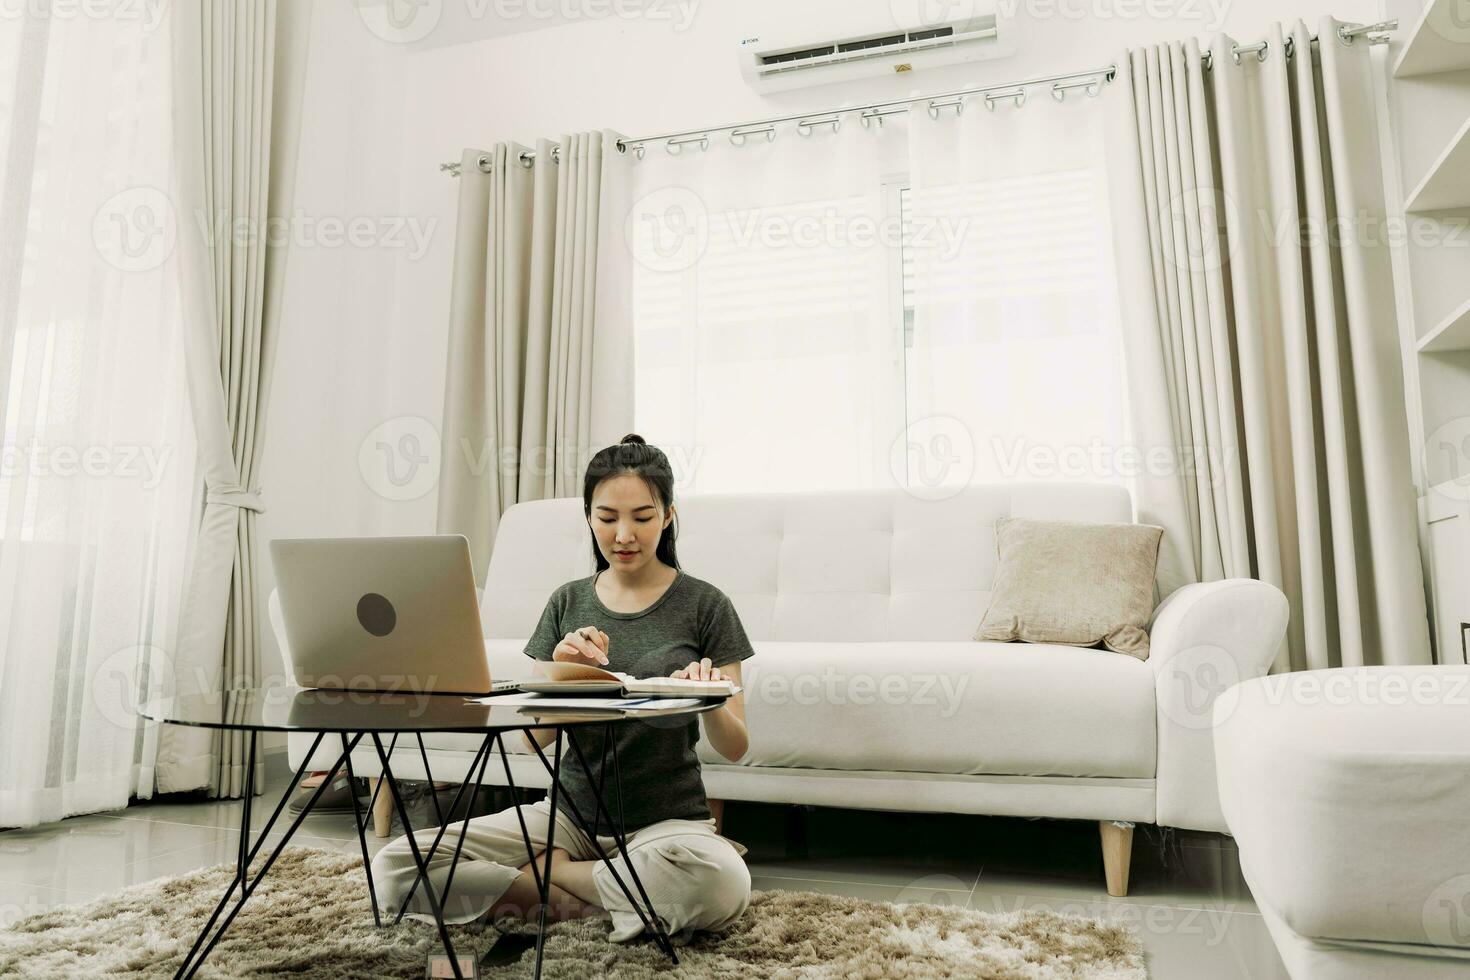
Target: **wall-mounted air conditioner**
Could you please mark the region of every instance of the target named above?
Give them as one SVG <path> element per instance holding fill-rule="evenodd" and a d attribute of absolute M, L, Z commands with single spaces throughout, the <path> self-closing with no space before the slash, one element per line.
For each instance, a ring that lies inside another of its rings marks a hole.
<path fill-rule="evenodd" d="M 820 14 L 813 5 L 789 4 L 769 28 L 739 38 L 740 69 L 749 84 L 761 91 L 779 91 L 887 74 L 917 72 L 930 67 L 997 58 L 1012 53 L 1009 25 L 1000 15 L 994 0 L 957 0 L 937 3 L 930 0 L 894 0 L 873 12 L 844 11 Z"/>

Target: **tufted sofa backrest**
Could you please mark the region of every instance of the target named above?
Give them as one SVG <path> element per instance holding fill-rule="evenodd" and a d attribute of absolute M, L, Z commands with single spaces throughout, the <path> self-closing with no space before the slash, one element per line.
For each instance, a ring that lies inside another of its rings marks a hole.
<path fill-rule="evenodd" d="M 752 641 L 970 640 L 987 606 L 996 567 L 995 522 L 1003 517 L 1109 523 L 1132 522 L 1131 502 L 1124 488 L 1097 484 L 997 484 L 970 486 L 945 499 L 924 499 L 900 489 L 768 494 L 695 495 L 675 500 L 678 557 L 683 570 L 718 587 L 732 599 Z M 483 625 L 488 638 L 519 639 L 530 635 L 552 591 L 566 581 L 593 574 L 592 542 L 579 497 L 534 501 L 514 505 L 502 516 L 488 569 L 482 606 Z"/>

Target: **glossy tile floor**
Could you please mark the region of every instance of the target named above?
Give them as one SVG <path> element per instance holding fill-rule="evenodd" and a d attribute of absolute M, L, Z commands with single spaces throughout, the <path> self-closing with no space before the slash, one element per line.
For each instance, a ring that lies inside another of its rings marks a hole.
<path fill-rule="evenodd" d="M 1176 832 L 1164 837 L 1152 826 L 1136 831 L 1129 897 L 1116 900 L 1105 895 L 1096 824 L 1080 822 L 830 810 L 733 803 L 727 808 L 725 833 L 750 847 L 747 859 L 756 889 L 813 890 L 875 899 L 958 904 L 996 913 L 1031 908 L 1104 917 L 1132 925 L 1143 938 L 1153 980 L 1283 979 L 1287 976 L 1241 875 L 1233 841 L 1212 835 Z M 0 926 L 55 904 L 80 903 L 133 884 L 234 859 L 241 804 L 173 798 L 137 805 L 124 811 L 79 817 L 37 829 L 0 832 Z M 353 854 L 359 853 L 349 814 L 311 814 L 293 843 Z M 287 780 L 275 777 L 254 808 L 254 826 L 263 825 Z M 414 809 L 414 823 L 428 819 L 429 807 L 425 801 Z M 382 845 L 369 836 L 371 850 Z"/>

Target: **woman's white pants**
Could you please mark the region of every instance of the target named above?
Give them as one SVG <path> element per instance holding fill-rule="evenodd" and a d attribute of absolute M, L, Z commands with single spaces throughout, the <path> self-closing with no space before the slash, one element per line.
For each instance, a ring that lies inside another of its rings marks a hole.
<path fill-rule="evenodd" d="M 750 897 L 750 873 L 731 842 L 717 834 L 712 820 L 665 820 L 634 830 L 626 836 L 628 854 L 651 901 L 671 938 L 686 940 L 695 929 L 717 930 L 734 922 L 744 912 Z M 449 825 L 428 869 L 436 896 L 441 895 L 462 826 L 465 830 L 464 842 L 451 883 L 450 897 L 443 910 L 447 924 L 471 922 L 489 910 L 522 873 L 517 869 L 531 860 L 514 807 L 497 813 Z M 394 914 L 418 875 L 407 835 L 387 844 L 372 861 L 380 905 Z M 593 874 L 601 906 L 612 915 L 612 941 L 627 941 L 643 931 L 642 922 L 605 862 L 598 863 Z M 590 839 L 564 812 L 558 812 L 553 847 L 566 850 L 572 860 L 583 861 L 599 857 Z M 540 857 L 547 840 L 549 805 L 544 801 L 520 808 L 536 856 Z M 598 841 L 635 897 L 640 897 L 612 836 L 598 836 Z M 432 922 L 432 911 L 421 883 L 406 914 Z M 437 832 L 437 827 L 413 832 L 421 854 L 426 854 Z"/>

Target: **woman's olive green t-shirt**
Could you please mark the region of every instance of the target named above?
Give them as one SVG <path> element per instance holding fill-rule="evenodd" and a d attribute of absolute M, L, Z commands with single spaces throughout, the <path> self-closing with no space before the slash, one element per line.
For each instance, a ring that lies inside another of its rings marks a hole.
<path fill-rule="evenodd" d="M 596 574 L 561 585 L 551 597 L 524 651 L 531 658 L 547 661 L 567 633 L 592 625 L 609 637 L 608 668 L 640 678 L 664 676 L 706 657 L 716 666 L 725 666 L 755 655 L 732 601 L 716 587 L 679 569 L 673 582 L 655 602 L 639 612 L 613 612 L 600 601 L 595 590 Z M 667 819 L 707 819 L 710 815 L 695 748 L 699 739 L 699 721 L 688 717 L 619 721 L 612 726 L 618 771 L 621 777 L 623 820 L 628 831 Z M 602 725 L 568 729 L 593 776 L 605 786 L 604 807 L 616 815 L 612 751 L 606 756 L 607 779 L 601 779 L 605 739 Z M 596 811 L 595 794 L 572 747 L 567 745 L 561 764 L 561 786 L 588 825 L 594 824 Z M 597 822 L 599 833 L 607 833 L 606 819 Z"/>

